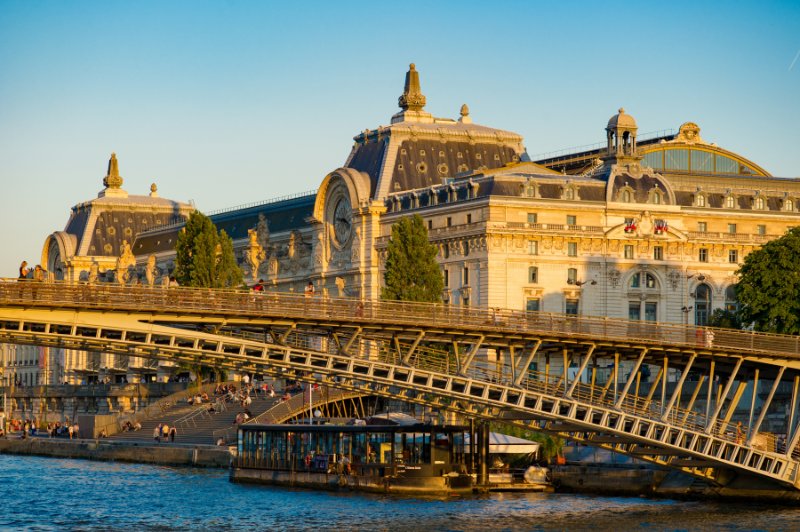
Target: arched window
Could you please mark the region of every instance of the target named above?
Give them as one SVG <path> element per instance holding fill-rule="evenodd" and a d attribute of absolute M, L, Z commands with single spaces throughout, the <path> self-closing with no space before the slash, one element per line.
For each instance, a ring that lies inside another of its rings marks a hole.
<path fill-rule="evenodd" d="M 576 191 L 574 187 L 570 186 L 565 189 L 564 194 L 564 199 L 567 200 L 575 200 L 577 197 Z"/>
<path fill-rule="evenodd" d="M 695 204 L 698 207 L 705 207 L 706 205 L 706 200 L 705 195 L 699 193 L 696 197 Z"/>
<path fill-rule="evenodd" d="M 626 188 L 622 190 L 620 197 L 621 201 L 625 203 L 631 203 L 633 199 L 633 195 L 631 190 Z"/>
<path fill-rule="evenodd" d="M 724 207 L 727 209 L 734 209 L 736 204 L 735 198 L 733 195 L 729 195 L 725 197 L 724 203 Z"/>
<path fill-rule="evenodd" d="M 789 211 L 794 211 L 794 201 L 791 199 L 787 198 L 784 203 L 784 210 Z"/>
<path fill-rule="evenodd" d="M 654 189 L 651 195 L 651 202 L 654 204 L 662 204 L 663 202 L 663 193 L 658 189 Z"/>
<path fill-rule="evenodd" d="M 695 290 L 695 324 L 701 326 L 707 325 L 712 305 L 712 295 L 711 288 L 706 284 L 699 284 Z"/>
<path fill-rule="evenodd" d="M 530 266 L 528 272 L 528 283 L 529 283 L 533 284 L 538 283 L 538 267 L 536 266 Z"/>
<path fill-rule="evenodd" d="M 658 282 L 655 276 L 649 272 L 639 273 L 638 272 L 631 276 L 629 283 L 629 288 L 636 289 L 644 289 L 653 290 L 658 289 Z"/>
<path fill-rule="evenodd" d="M 753 207 L 756 210 L 764 210 L 766 205 L 766 203 L 765 198 L 761 196 L 756 196 L 758 197 L 754 198 Z"/>

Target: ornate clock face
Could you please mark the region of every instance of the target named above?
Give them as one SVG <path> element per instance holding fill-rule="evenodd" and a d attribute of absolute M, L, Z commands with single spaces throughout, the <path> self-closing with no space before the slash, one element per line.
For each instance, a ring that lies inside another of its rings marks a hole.
<path fill-rule="evenodd" d="M 345 244 L 349 239 L 352 231 L 351 208 L 349 199 L 345 196 L 337 201 L 333 214 L 333 221 L 334 235 L 337 242 L 340 246 Z"/>

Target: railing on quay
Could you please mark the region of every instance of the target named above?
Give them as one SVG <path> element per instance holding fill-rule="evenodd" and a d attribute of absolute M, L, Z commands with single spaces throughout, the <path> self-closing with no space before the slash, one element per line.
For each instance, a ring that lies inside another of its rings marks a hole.
<path fill-rule="evenodd" d="M 333 298 L 281 292 L 254 293 L 249 291 L 179 287 L 169 288 L 142 286 L 126 286 L 109 283 L 91 285 L 62 282 L 42 282 L 7 279 L 0 281 L 0 305 L 35 307 L 178 313 L 193 313 L 259 318 L 272 316 L 302 320 L 326 319 L 368 324 L 390 323 L 412 327 L 428 326 L 443 327 L 456 331 L 485 332 L 528 332 L 539 336 L 549 335 L 594 341 L 602 340 L 673 346 L 697 351 L 714 350 L 796 359 L 800 358 L 800 336 L 794 336 L 653 322 L 644 322 L 613 318 L 581 316 L 491 308 L 487 309 L 431 303 L 361 300 L 350 298 Z"/>

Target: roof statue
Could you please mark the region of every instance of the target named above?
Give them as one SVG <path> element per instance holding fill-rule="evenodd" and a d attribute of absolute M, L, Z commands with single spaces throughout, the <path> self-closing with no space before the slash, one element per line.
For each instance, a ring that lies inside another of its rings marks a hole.
<path fill-rule="evenodd" d="M 109 161 L 107 175 L 103 178 L 103 183 L 106 188 L 113 188 L 120 189 L 123 183 L 123 179 L 119 174 L 117 157 L 115 153 L 112 153 Z"/>
<path fill-rule="evenodd" d="M 150 197 L 158 197 L 157 188 L 157 187 L 156 183 L 152 183 L 150 187 Z"/>
<path fill-rule="evenodd" d="M 471 124 L 472 120 L 470 116 L 469 108 L 467 104 L 463 104 L 460 109 L 460 115 L 459 122 L 466 124 Z"/>
<path fill-rule="evenodd" d="M 419 75 L 415 68 L 415 63 L 410 63 L 409 70 L 406 74 L 404 90 L 403 94 L 399 97 L 398 104 L 403 110 L 418 111 L 422 111 L 426 103 L 426 98 L 421 92 L 419 79 Z"/>

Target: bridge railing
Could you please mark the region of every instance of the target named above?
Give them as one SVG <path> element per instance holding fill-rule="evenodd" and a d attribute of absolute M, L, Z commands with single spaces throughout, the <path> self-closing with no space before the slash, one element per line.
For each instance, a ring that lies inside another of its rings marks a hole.
<path fill-rule="evenodd" d="M 552 313 L 466 307 L 441 304 L 362 300 L 347 298 L 308 297 L 302 294 L 269 292 L 262 294 L 241 290 L 203 289 L 183 287 L 171 288 L 120 285 L 110 283 L 94 284 L 24 281 L 6 279 L 0 281 L 0 304 L 13 305 L 94 309 L 113 309 L 134 311 L 186 313 L 191 312 L 248 316 L 276 316 L 293 318 L 326 319 L 363 323 L 388 322 L 411 325 L 424 324 L 483 332 L 515 330 L 527 330 L 541 335 L 552 334 L 595 340 L 625 340 L 660 345 L 667 344 L 693 349 L 731 350 L 795 358 L 800 358 L 800 337 L 792 336 L 600 317 L 576 316 Z"/>

